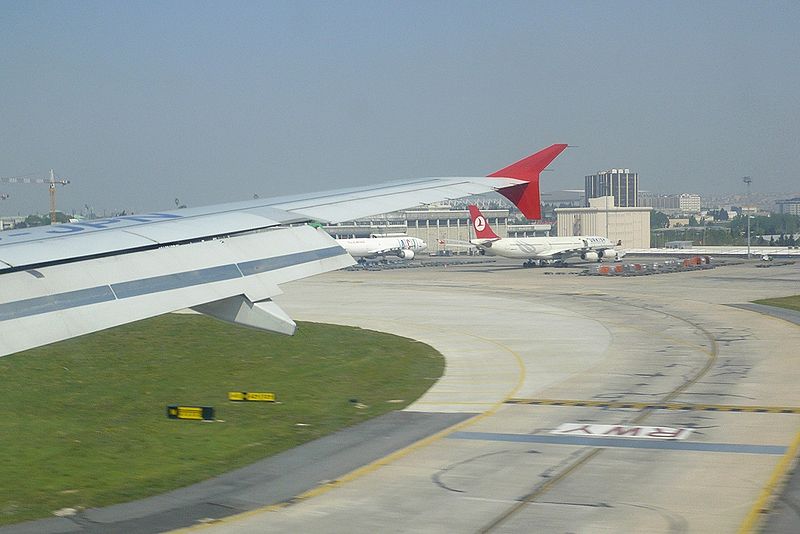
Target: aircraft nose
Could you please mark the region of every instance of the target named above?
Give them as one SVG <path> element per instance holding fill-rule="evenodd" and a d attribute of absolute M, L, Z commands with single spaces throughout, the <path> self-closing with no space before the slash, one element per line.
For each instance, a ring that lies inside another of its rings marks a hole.
<path fill-rule="evenodd" d="M 420 241 L 420 250 L 426 250 L 427 248 L 427 243 L 424 241 Z"/>

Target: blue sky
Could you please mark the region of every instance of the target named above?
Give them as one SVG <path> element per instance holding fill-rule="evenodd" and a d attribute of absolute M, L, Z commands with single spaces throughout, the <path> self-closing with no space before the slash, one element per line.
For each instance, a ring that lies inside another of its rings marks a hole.
<path fill-rule="evenodd" d="M 543 177 L 545 190 L 580 188 L 585 174 L 616 166 L 639 171 L 643 189 L 659 192 L 743 193 L 742 175 L 753 176 L 753 191 L 800 193 L 800 61 L 800 2 L 443 2 L 183 2 L 31 2 L 0 0 L 0 177 L 44 172 L 51 167 L 74 182 L 59 191 L 59 208 L 79 211 L 85 203 L 98 209 L 148 211 L 173 207 L 175 197 L 192 206 L 272 195 L 350 186 L 418 176 L 486 174 L 554 142 L 578 145 L 564 153 Z M 48 210 L 45 187 L 0 184 L 13 198 L 0 202 L 0 214 Z"/>

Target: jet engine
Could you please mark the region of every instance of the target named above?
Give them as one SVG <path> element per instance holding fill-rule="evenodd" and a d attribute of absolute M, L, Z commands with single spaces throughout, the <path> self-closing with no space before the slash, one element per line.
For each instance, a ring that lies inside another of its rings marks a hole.
<path fill-rule="evenodd" d="M 600 261 L 600 256 L 597 252 L 591 251 L 587 252 L 584 252 L 581 256 L 582 259 L 586 261 Z"/>
<path fill-rule="evenodd" d="M 397 252 L 397 256 L 401 259 L 410 260 L 414 258 L 415 254 L 413 250 L 407 249 L 402 249 Z"/>

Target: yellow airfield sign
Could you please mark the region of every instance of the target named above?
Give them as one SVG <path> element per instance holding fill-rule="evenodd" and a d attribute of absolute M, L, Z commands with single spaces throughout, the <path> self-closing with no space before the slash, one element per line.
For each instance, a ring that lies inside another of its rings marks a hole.
<path fill-rule="evenodd" d="M 228 392 L 228 400 L 233 401 L 251 401 L 272 402 L 276 402 L 275 394 L 271 392 Z"/>
<path fill-rule="evenodd" d="M 167 417 L 171 419 L 203 420 L 212 421 L 215 419 L 214 414 L 214 408 L 207 406 L 191 406 L 169 405 L 167 408 Z"/>

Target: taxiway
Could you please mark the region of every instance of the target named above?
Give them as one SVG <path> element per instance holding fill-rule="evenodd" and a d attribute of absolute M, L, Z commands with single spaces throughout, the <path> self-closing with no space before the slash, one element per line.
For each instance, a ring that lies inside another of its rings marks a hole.
<path fill-rule="evenodd" d="M 476 414 L 456 425 L 304 493 L 287 505 L 273 506 L 196 528 L 215 533 L 303 532 L 748 532 L 758 527 L 795 455 L 800 436 L 800 415 L 770 409 L 800 407 L 798 357 L 800 329 L 796 323 L 729 305 L 798 293 L 800 269 L 792 264 L 763 271 L 750 262 L 711 270 L 634 278 L 577 277 L 567 270 L 532 270 L 500 262 L 494 265 L 370 272 L 338 272 L 287 286 L 282 304 L 296 319 L 354 325 L 410 337 L 434 345 L 447 359 L 446 375 L 408 410 L 412 412 Z M 686 439 L 635 439 L 618 428 L 688 429 Z M 619 429 L 601 438 L 586 433 L 605 424 Z M 553 434 L 566 423 L 584 431 Z"/>

